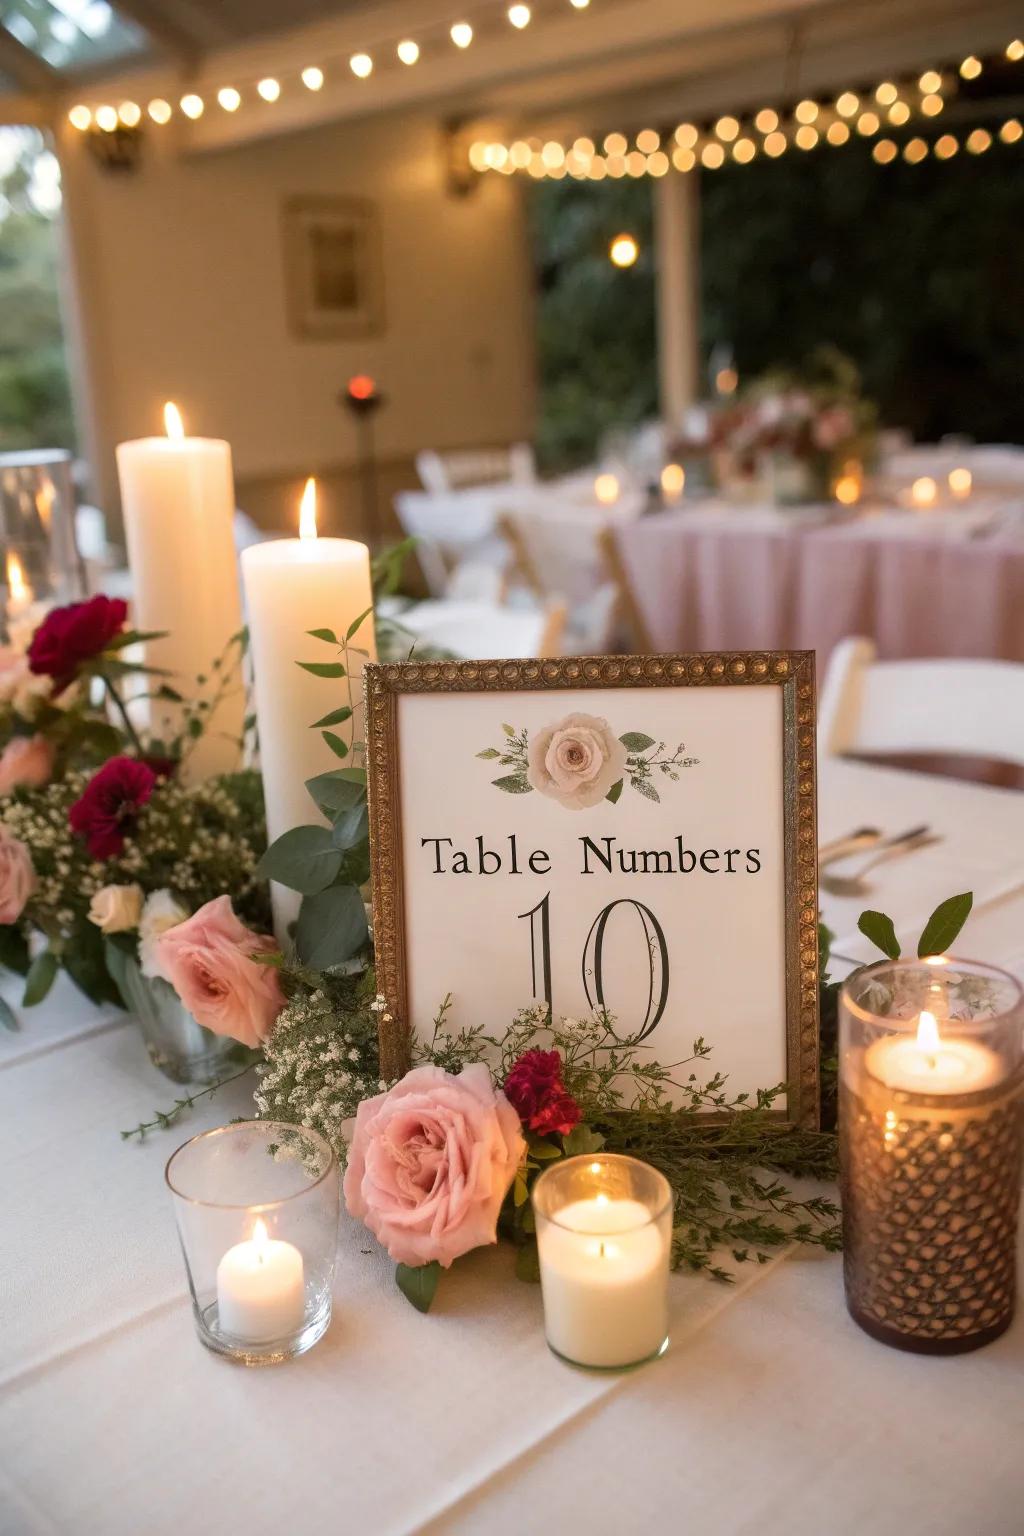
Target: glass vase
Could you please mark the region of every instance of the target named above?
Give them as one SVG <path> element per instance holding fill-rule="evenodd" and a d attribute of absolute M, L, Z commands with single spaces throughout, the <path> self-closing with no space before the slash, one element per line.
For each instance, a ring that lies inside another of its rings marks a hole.
<path fill-rule="evenodd" d="M 136 1018 L 151 1061 L 171 1081 L 182 1084 L 211 1082 L 221 1075 L 227 1060 L 236 1048 L 236 1042 L 229 1037 L 218 1035 L 200 1025 L 183 1004 L 170 984 L 160 978 L 147 978 L 132 957 L 123 956 L 118 968 L 117 980 L 126 1005 Z"/>
<path fill-rule="evenodd" d="M 71 471 L 71 455 L 64 450 L 40 450 L 0 454 L 0 537 L 3 561 L 3 623 L 9 640 L 24 643 L 47 606 L 73 601 L 84 596 L 84 574 L 75 538 L 75 496 Z"/>

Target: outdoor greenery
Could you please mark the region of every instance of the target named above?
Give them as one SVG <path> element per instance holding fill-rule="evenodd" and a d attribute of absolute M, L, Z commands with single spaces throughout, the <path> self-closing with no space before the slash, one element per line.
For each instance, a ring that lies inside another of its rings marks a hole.
<path fill-rule="evenodd" d="M 910 165 L 877 166 L 863 143 L 701 174 L 702 355 L 717 344 L 731 347 L 742 379 L 778 365 L 798 365 L 821 343 L 832 343 L 859 365 L 866 394 L 879 402 L 881 424 L 906 427 L 919 441 L 959 432 L 983 441 L 1022 441 L 1018 393 L 1024 361 L 1024 271 L 1016 254 L 1021 205 L 1020 151 L 997 143 L 988 154 Z M 658 409 L 651 181 L 543 182 L 529 188 L 538 283 L 541 398 L 539 448 L 548 468 L 565 467 L 591 458 L 604 431 L 650 418 Z M 642 254 L 634 267 L 619 271 L 608 261 L 609 242 L 623 230 L 637 237 Z"/>

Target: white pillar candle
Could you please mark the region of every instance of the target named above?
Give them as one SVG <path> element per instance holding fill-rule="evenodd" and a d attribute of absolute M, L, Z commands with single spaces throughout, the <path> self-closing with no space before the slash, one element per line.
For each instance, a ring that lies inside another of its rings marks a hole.
<path fill-rule="evenodd" d="M 920 1013 L 916 1037 L 890 1035 L 874 1042 L 865 1052 L 864 1067 L 869 1074 L 893 1090 L 925 1095 L 968 1094 L 993 1086 L 1006 1074 L 996 1053 L 981 1043 L 965 1038 L 940 1036 L 934 1016 L 926 1010 Z"/>
<path fill-rule="evenodd" d="M 198 676 L 209 679 L 204 691 L 210 697 L 218 684 L 210 668 L 242 626 L 241 608 L 233 530 L 235 503 L 230 446 L 226 441 L 185 437 L 177 409 L 169 403 L 164 409 L 168 435 L 121 443 L 116 452 L 128 557 L 133 580 L 132 622 L 142 631 L 167 631 L 166 639 L 145 643 L 145 661 L 175 674 L 166 681 L 187 699 L 199 696 Z M 200 740 L 189 753 L 183 776 L 191 782 L 238 768 L 244 715 L 244 694 L 237 647 L 229 657 L 235 668 L 226 683 L 225 694 Z M 150 700 L 145 715 L 152 730 L 174 734 L 180 727 L 180 708 Z"/>
<path fill-rule="evenodd" d="M 669 1254 L 667 1237 L 644 1203 L 631 1199 L 613 1199 L 602 1194 L 570 1203 L 537 1225 L 546 1335 L 551 1348 L 570 1361 L 592 1367 L 621 1367 L 649 1358 L 661 1349 L 668 1335 L 667 1289 Z"/>
<path fill-rule="evenodd" d="M 218 1327 L 221 1333 L 253 1345 L 287 1338 L 302 1326 L 305 1316 L 304 1269 L 302 1255 L 295 1246 L 282 1240 L 269 1239 L 263 1219 L 256 1219 L 252 1239 L 235 1245 L 225 1253 L 217 1268 Z"/>
<path fill-rule="evenodd" d="M 331 629 L 342 641 L 351 623 L 373 606 L 369 554 L 366 545 L 346 539 L 316 537 L 314 481 L 309 480 L 304 494 L 299 538 L 267 542 L 242 551 L 242 571 L 248 617 L 260 751 L 269 841 L 293 828 L 323 820 L 304 785 L 309 778 L 343 766 L 314 723 L 350 700 L 355 712 L 352 719 L 331 729 L 349 745 L 362 738 L 361 677 L 366 657 L 349 650 L 349 679 L 326 679 L 310 674 L 297 664 L 304 661 L 331 663 L 342 659 L 338 652 L 307 633 L 315 629 Z M 276 932 L 282 943 L 299 906 L 297 893 L 272 886 Z M 368 615 L 349 644 L 375 657 L 372 614 Z"/>

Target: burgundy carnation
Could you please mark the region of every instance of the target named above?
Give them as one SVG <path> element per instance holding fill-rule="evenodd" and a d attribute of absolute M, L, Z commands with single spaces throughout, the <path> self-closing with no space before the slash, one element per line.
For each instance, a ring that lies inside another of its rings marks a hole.
<path fill-rule="evenodd" d="M 117 757 L 108 761 L 90 780 L 81 797 L 69 808 L 69 820 L 73 831 L 86 839 L 90 853 L 94 859 L 104 860 L 118 856 L 123 850 L 126 837 L 134 831 L 140 808 L 151 798 L 157 777 L 146 764 L 127 757 Z"/>
<path fill-rule="evenodd" d="M 504 1083 L 504 1092 L 527 1128 L 539 1134 L 567 1134 L 582 1120 L 581 1110 L 566 1088 L 561 1076 L 562 1062 L 557 1050 L 547 1051 L 533 1049 L 525 1052 L 514 1065 Z"/>
<path fill-rule="evenodd" d="M 51 676 L 63 687 L 75 677 L 82 665 L 103 651 L 123 628 L 127 617 L 127 605 L 123 600 L 97 595 L 89 600 L 52 609 L 35 631 L 28 650 L 29 667 L 32 673 Z"/>

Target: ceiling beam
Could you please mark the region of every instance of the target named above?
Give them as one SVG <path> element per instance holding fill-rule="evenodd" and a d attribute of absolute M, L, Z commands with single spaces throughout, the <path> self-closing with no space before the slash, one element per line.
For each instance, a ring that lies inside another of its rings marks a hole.
<path fill-rule="evenodd" d="M 21 89 L 34 93 L 51 94 L 56 91 L 58 84 L 57 74 L 41 59 L 4 28 L 0 26 L 0 70 L 12 78 Z"/>
<path fill-rule="evenodd" d="M 228 35 L 221 25 L 207 15 L 201 7 L 190 4 L 188 0 L 173 0 L 172 4 L 164 0 L 108 0 L 114 10 L 123 18 L 142 28 L 161 49 L 186 63 L 193 64 L 204 51 L 228 42 Z"/>

